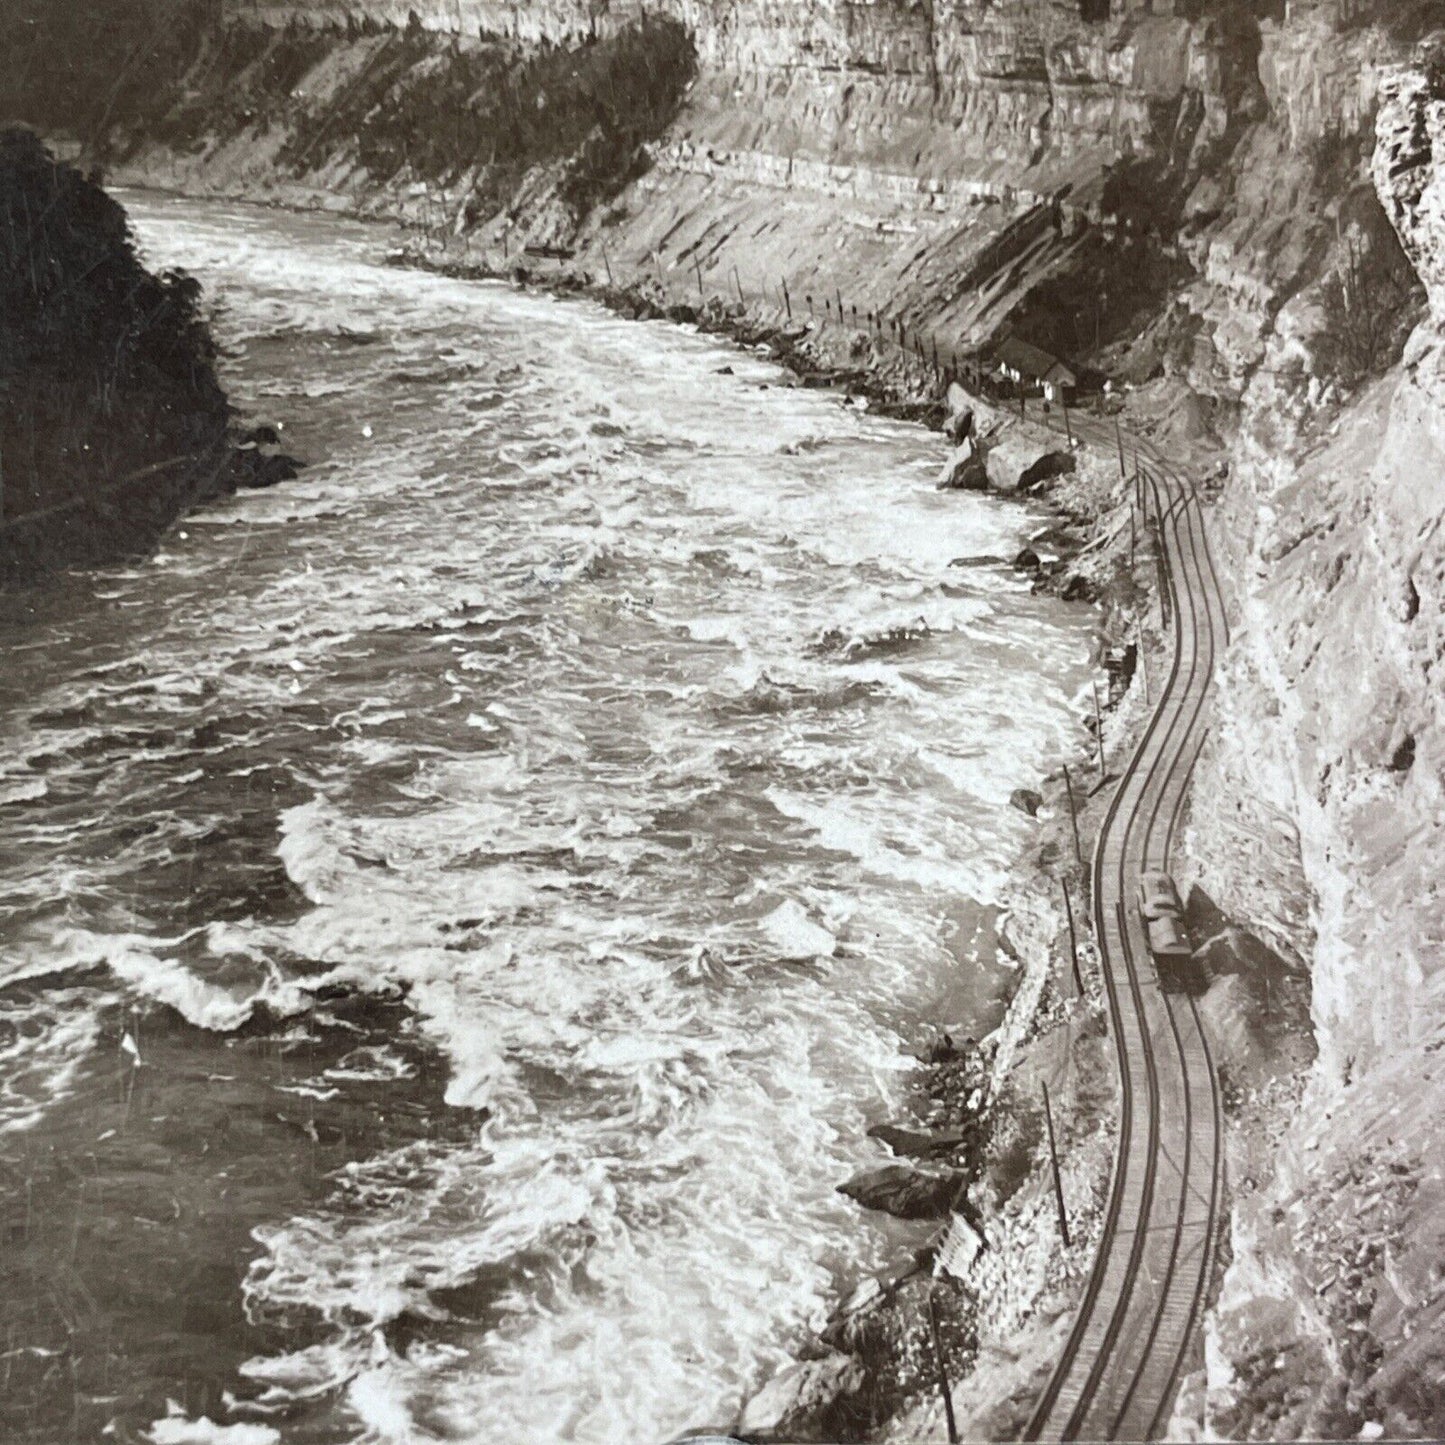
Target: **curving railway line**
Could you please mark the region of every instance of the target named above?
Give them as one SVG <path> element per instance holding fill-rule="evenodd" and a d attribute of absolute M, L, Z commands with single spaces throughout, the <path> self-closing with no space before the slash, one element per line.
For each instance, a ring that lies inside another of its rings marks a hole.
<path fill-rule="evenodd" d="M 1217 652 L 1227 637 L 1222 602 L 1198 500 L 1190 486 L 1149 448 L 1138 478 L 1163 554 L 1173 621 L 1173 665 L 1149 723 L 1121 777 L 1100 830 L 1092 863 L 1091 894 L 1121 1086 L 1120 1130 L 1113 1179 L 1098 1254 L 1065 1348 L 1025 1431 L 1025 1439 L 1146 1440 L 1158 1438 L 1167 1426 L 1179 1380 L 1190 1364 L 1214 1259 L 1223 1168 L 1221 1108 L 1216 1074 L 1194 997 L 1162 990 L 1133 900 L 1140 872 L 1167 867 L 1190 777 L 1206 735 L 1205 702 Z"/>

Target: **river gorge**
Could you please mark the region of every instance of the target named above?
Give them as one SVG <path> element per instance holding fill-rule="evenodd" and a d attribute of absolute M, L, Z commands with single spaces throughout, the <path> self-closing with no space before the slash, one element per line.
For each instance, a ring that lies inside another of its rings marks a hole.
<path fill-rule="evenodd" d="M 191 270 L 208 294 L 228 392 L 309 463 L 300 480 L 191 514 L 148 560 L 28 598 L 3 623 L 5 1019 L 4 1151 L 16 1190 L 58 1218 L 9 1282 L 7 1310 L 42 1351 L 67 1324 L 46 1283 L 105 1252 L 157 1283 L 148 1295 L 116 1283 L 122 1397 L 85 1377 L 82 1416 L 95 1424 L 174 1399 L 215 1415 L 228 1392 L 242 1420 L 284 1418 L 309 1441 L 412 1426 L 484 1439 L 656 1439 L 733 1419 L 743 1399 L 866 1273 L 904 1262 L 928 1232 L 858 1208 L 835 1188 L 884 1152 L 865 1131 L 901 1111 L 911 1049 L 937 1024 L 979 1037 L 998 1023 L 1014 967 L 995 941 L 1010 868 L 1034 825 L 1008 801 L 1078 746 L 1094 643 L 1090 610 L 1036 595 L 1004 565 L 1048 518 L 1036 505 L 934 490 L 940 452 L 929 434 L 796 384 L 773 363 L 664 323 L 630 324 L 593 306 L 384 266 L 385 228 L 133 194 L 125 197 L 148 262 Z M 12 1398 L 52 1411 L 40 1355 L 12 1367 Z M 184 1281 L 202 1279 L 215 1296 L 166 1348 Z"/>

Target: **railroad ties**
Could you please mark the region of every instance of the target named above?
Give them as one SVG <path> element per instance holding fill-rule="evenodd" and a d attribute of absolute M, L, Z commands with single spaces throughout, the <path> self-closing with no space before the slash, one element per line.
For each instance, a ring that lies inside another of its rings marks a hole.
<path fill-rule="evenodd" d="M 1156 1439 L 1166 1430 L 1180 1376 L 1191 1366 L 1217 1239 L 1222 1167 L 1222 1125 L 1217 1076 L 1193 996 L 1162 989 L 1133 900 L 1141 871 L 1167 868 L 1189 782 L 1205 736 L 1205 704 L 1217 652 L 1225 640 L 1223 609 L 1198 499 L 1160 456 L 1146 448 L 1140 478 L 1160 527 L 1174 638 L 1172 667 L 1143 737 L 1123 773 L 1099 834 L 1093 861 L 1095 917 L 1120 1080 L 1119 1148 L 1099 1251 L 1066 1346 L 1028 1425 L 1027 1439 Z"/>

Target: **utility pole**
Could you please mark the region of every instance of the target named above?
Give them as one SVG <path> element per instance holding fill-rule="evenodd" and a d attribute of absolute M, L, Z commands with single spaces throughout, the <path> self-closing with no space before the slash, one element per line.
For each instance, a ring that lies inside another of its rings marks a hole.
<path fill-rule="evenodd" d="M 1044 1107 L 1051 1160 L 1052 1172 L 1061 1238 L 1064 1248 L 1069 1248 L 1071 1243 L 1063 1194 L 1056 1140 L 1047 1085 L 1046 1081 L 1042 1086 Z"/>
<path fill-rule="evenodd" d="M 1082 869 L 1084 863 L 1077 821 L 1077 807 L 1069 769 L 1064 764 L 1063 773 L 1069 806 L 1073 837 L 1077 862 Z"/>
<path fill-rule="evenodd" d="M 1077 995 L 1082 997 L 1084 990 L 1078 957 L 1076 926 L 1066 877 L 1060 879 L 1070 940 L 1070 953 L 1073 977 Z"/>
<path fill-rule="evenodd" d="M 1116 439 L 1118 447 L 1118 451 L 1121 479 L 1127 480 L 1128 473 L 1126 468 L 1124 447 L 1122 439 L 1122 431 L 1118 416 L 1116 412 L 1114 418 L 1116 426 Z"/>
<path fill-rule="evenodd" d="M 789 321 L 792 321 L 792 316 L 791 301 L 785 277 L 781 282 L 782 292 L 784 300 L 786 314 Z"/>
<path fill-rule="evenodd" d="M 1097 682 L 1093 682 L 1092 688 L 1096 726 L 1096 731 L 1100 777 L 1101 781 L 1106 777 L 1106 763 L 1103 730 L 1098 694 Z"/>
<path fill-rule="evenodd" d="M 699 257 L 694 252 L 694 266 L 699 293 L 700 301 L 704 298 L 704 286 Z"/>
<path fill-rule="evenodd" d="M 1156 548 L 1156 574 L 1160 605 L 1160 622 L 1161 630 L 1167 626 L 1169 617 L 1169 596 L 1167 566 L 1164 553 L 1164 537 L 1162 519 L 1154 520 L 1154 537 Z"/>
<path fill-rule="evenodd" d="M 940 1391 L 944 1407 L 948 1439 L 951 1445 L 958 1445 L 959 1438 L 947 1376 L 945 1361 L 931 1289 L 927 1299 L 927 1309 Z"/>

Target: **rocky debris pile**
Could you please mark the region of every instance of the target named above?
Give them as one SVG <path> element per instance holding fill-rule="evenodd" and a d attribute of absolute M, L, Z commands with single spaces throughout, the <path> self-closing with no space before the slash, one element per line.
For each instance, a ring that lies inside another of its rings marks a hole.
<path fill-rule="evenodd" d="M 832 1350 L 818 1358 L 799 1360 L 779 1371 L 760 1392 L 750 1399 L 739 1420 L 737 1431 L 750 1440 L 796 1440 L 840 1438 L 836 1426 L 854 1413 L 855 1402 L 866 1385 L 867 1378 L 863 1363 L 850 1353 Z"/>
<path fill-rule="evenodd" d="M 1444 1188 L 1421 1156 L 1383 1144 L 1341 1162 L 1312 1183 L 1308 1199 L 1303 1193 L 1273 1207 L 1260 1226 L 1288 1247 L 1298 1269 L 1298 1297 L 1276 1296 L 1268 1313 L 1262 1297 L 1251 1300 L 1228 1320 L 1232 1372 L 1227 1392 L 1216 1387 L 1213 1425 L 1224 1432 L 1267 1429 L 1276 1438 L 1301 1435 L 1363 1438 L 1432 1436 L 1439 1428 L 1442 1404 L 1438 1392 L 1420 1388 L 1432 1375 L 1430 1355 L 1438 1362 L 1441 1349 L 1432 1332 L 1445 1308 L 1445 1276 L 1438 1253 L 1445 1236 L 1438 1226 L 1427 1240 L 1411 1239 L 1413 1228 L 1436 1207 Z M 1314 1328 L 1297 1329 L 1287 1323 L 1293 1310 L 1314 1316 Z M 1244 1319 L 1254 1321 L 1249 1337 L 1234 1337 Z M 1391 1366 L 1391 1348 L 1404 1351 Z"/>
<path fill-rule="evenodd" d="M 911 1087 L 914 1118 L 905 1124 L 881 1124 L 869 1129 L 869 1136 L 886 1145 L 900 1161 L 861 1171 L 838 1188 L 865 1208 L 877 1209 L 907 1220 L 942 1220 L 962 1205 L 988 1144 L 988 1096 L 991 1049 L 968 1038 L 956 1043 L 946 1031 L 934 1042 L 915 1073 Z"/>
<path fill-rule="evenodd" d="M 864 1279 L 800 1359 L 777 1373 L 746 1405 L 735 1428 L 736 1434 L 755 1442 L 802 1442 L 868 1438 L 879 1426 L 911 1405 L 938 1399 L 938 1368 L 934 1329 L 952 1379 L 958 1379 L 972 1364 L 977 1351 L 976 1298 L 954 1280 L 931 1276 L 927 1251 L 916 1268 L 892 1280 Z"/>

